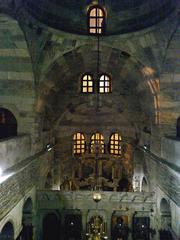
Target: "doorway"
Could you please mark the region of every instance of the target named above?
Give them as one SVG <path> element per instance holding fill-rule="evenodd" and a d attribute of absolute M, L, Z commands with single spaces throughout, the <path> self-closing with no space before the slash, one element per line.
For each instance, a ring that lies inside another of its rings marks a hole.
<path fill-rule="evenodd" d="M 46 215 L 43 220 L 43 240 L 59 240 L 63 239 L 61 237 L 61 225 L 59 217 L 54 213 L 50 213 Z"/>

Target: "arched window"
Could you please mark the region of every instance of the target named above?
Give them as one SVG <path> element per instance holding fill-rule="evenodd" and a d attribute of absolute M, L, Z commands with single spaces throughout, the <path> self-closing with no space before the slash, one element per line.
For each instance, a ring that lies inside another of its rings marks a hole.
<path fill-rule="evenodd" d="M 117 155 L 121 155 L 121 146 L 120 144 L 121 140 L 121 136 L 117 133 L 115 133 L 111 135 L 110 140 L 110 154 Z"/>
<path fill-rule="evenodd" d="M 81 83 L 81 92 L 84 93 L 93 93 L 94 91 L 94 83 L 92 75 L 88 74 L 86 74 L 82 76 Z"/>
<path fill-rule="evenodd" d="M 104 74 L 100 76 L 99 81 L 99 93 L 110 93 L 111 91 L 111 84 L 112 86 L 111 81 L 111 79 L 108 75 Z"/>
<path fill-rule="evenodd" d="M 99 133 L 96 133 L 92 135 L 91 140 L 91 145 L 90 147 L 91 153 L 104 153 L 105 149 L 104 148 L 104 139 L 103 135 Z"/>
<path fill-rule="evenodd" d="M 76 154 L 81 154 L 85 153 L 85 138 L 83 134 L 81 133 L 75 133 L 73 137 L 74 144 L 73 147 L 73 153 Z"/>
<path fill-rule="evenodd" d="M 0 235 L 0 239 L 8 239 L 13 240 L 14 238 L 14 230 L 13 226 L 11 222 L 7 222 L 9 223 L 6 223 L 4 227 L 3 227 L 1 232 Z"/>
<path fill-rule="evenodd" d="M 0 139 L 10 137 L 16 136 L 17 134 L 17 123 L 16 119 L 12 113 L 8 110 L 4 108 L 0 108 Z"/>
<path fill-rule="evenodd" d="M 94 6 L 89 10 L 88 15 L 89 31 L 90 34 L 100 34 L 104 33 L 105 21 L 105 13 L 103 9 L 101 7 L 97 6 Z"/>

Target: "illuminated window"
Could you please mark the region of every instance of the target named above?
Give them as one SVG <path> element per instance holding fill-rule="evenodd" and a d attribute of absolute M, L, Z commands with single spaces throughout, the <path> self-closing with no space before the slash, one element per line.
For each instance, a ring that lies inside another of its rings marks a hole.
<path fill-rule="evenodd" d="M 111 91 L 111 78 L 107 75 L 104 74 L 100 76 L 99 81 L 99 93 L 110 93 Z"/>
<path fill-rule="evenodd" d="M 85 138 L 83 134 L 81 133 L 75 133 L 73 137 L 74 144 L 73 147 L 73 153 L 76 154 L 81 154 L 85 153 Z"/>
<path fill-rule="evenodd" d="M 99 153 L 104 153 L 104 139 L 103 135 L 99 133 L 96 133 L 92 135 L 91 140 L 91 153 L 96 153 L 94 152 Z"/>
<path fill-rule="evenodd" d="M 81 87 L 82 85 L 81 89 L 82 93 L 93 93 L 94 91 L 94 83 L 92 75 L 88 74 L 87 74 L 82 77 Z"/>
<path fill-rule="evenodd" d="M 115 133 L 111 135 L 110 140 L 110 154 L 117 155 L 121 155 L 121 146 L 120 144 L 121 140 L 121 136 L 117 133 Z"/>
<path fill-rule="evenodd" d="M 93 6 L 95 7 L 91 8 L 88 15 L 89 19 L 88 18 L 89 22 L 89 33 L 92 34 L 102 34 L 104 30 L 105 18 L 105 14 L 104 10 L 101 7 L 97 6 Z"/>

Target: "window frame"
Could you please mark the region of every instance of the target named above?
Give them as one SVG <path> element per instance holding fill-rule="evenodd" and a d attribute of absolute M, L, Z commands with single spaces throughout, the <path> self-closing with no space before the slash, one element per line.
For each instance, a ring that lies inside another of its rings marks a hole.
<path fill-rule="evenodd" d="M 84 134 L 80 132 L 77 132 L 73 134 L 73 155 L 77 155 L 75 156 L 85 154 L 86 150 L 86 139 Z M 80 138 L 77 137 L 78 134 L 80 134 Z M 79 150 L 80 152 L 78 153 L 77 151 Z M 78 140 L 80 143 L 77 143 Z"/>
<path fill-rule="evenodd" d="M 112 78 L 109 74 L 105 73 L 101 73 L 98 78 L 98 93 L 101 94 L 107 94 L 112 93 Z M 104 76 L 104 80 L 102 81 L 101 79 L 102 76 Z M 106 83 L 109 83 L 109 86 L 106 86 Z M 101 84 L 101 81 L 103 84 L 103 86 L 101 86 L 100 82 Z M 106 88 L 110 89 L 108 90 L 110 91 L 106 91 Z M 108 80 L 105 79 L 105 77 L 108 77 Z M 100 91 L 100 89 L 103 89 L 103 92 Z"/>
<path fill-rule="evenodd" d="M 88 73 L 83 74 L 81 77 L 81 93 L 84 94 L 93 94 L 95 89 L 95 85 L 94 78 L 93 74 L 88 72 Z M 84 92 L 83 89 L 84 88 L 86 87 L 88 91 L 89 88 L 92 88 L 92 92 L 86 91 L 88 92 Z M 92 80 L 87 79 L 87 80 L 84 79 L 85 76 L 91 76 Z M 82 84 L 86 81 L 87 83 L 87 86 L 85 86 Z M 89 86 L 88 82 L 92 82 L 92 86 Z"/>
<path fill-rule="evenodd" d="M 106 12 L 104 8 L 102 6 L 98 5 L 94 5 L 90 7 L 87 13 L 88 33 L 91 35 L 103 35 L 105 33 L 106 19 Z M 90 15 L 93 9 L 97 10 L 96 11 L 96 15 L 94 17 Z M 91 26 L 91 19 L 95 19 L 95 26 Z M 98 8 L 101 12 L 102 10 L 102 16 L 98 16 L 97 12 Z M 99 28 L 98 23 L 98 19 L 102 19 L 102 23 L 103 22 Z M 96 32 L 91 32 L 91 29 L 94 29 L 95 31 Z M 100 34 L 98 30 L 99 29 L 101 30 Z"/>
<path fill-rule="evenodd" d="M 117 132 L 115 132 L 111 134 L 109 141 L 109 153 L 112 155 L 121 156 L 122 154 L 122 147 L 120 143 L 122 142 L 122 138 L 120 134 Z M 118 139 L 116 139 L 116 134 L 118 135 Z M 115 152 L 118 151 L 118 153 Z M 111 138 L 114 137 L 113 139 Z"/>
<path fill-rule="evenodd" d="M 94 146 L 93 148 L 95 141 L 96 143 L 96 141 L 100 143 L 98 144 L 102 146 L 102 150 L 101 153 L 98 154 L 104 154 L 105 152 L 105 140 L 103 134 L 99 133 L 101 132 L 95 132 L 97 133 L 93 133 L 91 136 L 90 141 L 90 153 L 94 154 Z M 98 133 L 100 138 L 99 139 L 97 138 L 96 137 Z M 95 139 L 91 139 L 93 138 L 94 135 L 95 137 Z"/>

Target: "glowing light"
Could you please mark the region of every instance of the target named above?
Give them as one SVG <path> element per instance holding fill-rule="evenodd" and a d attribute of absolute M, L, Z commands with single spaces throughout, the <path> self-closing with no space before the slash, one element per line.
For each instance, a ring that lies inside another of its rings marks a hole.
<path fill-rule="evenodd" d="M 150 76 L 154 74 L 155 72 L 155 70 L 153 68 L 149 67 L 145 66 L 147 67 L 142 68 L 142 73 L 146 76 Z"/>
<path fill-rule="evenodd" d="M 47 143 L 46 148 L 48 152 L 52 150 L 53 146 L 50 144 L 48 144 Z"/>
<path fill-rule="evenodd" d="M 4 176 L 0 176 L 0 184 L 4 182 L 5 181 L 15 173 L 12 173 Z"/>
<path fill-rule="evenodd" d="M 101 201 L 102 196 L 101 195 L 99 192 L 95 192 L 94 194 L 93 192 L 93 199 L 96 203 L 97 202 Z"/>

